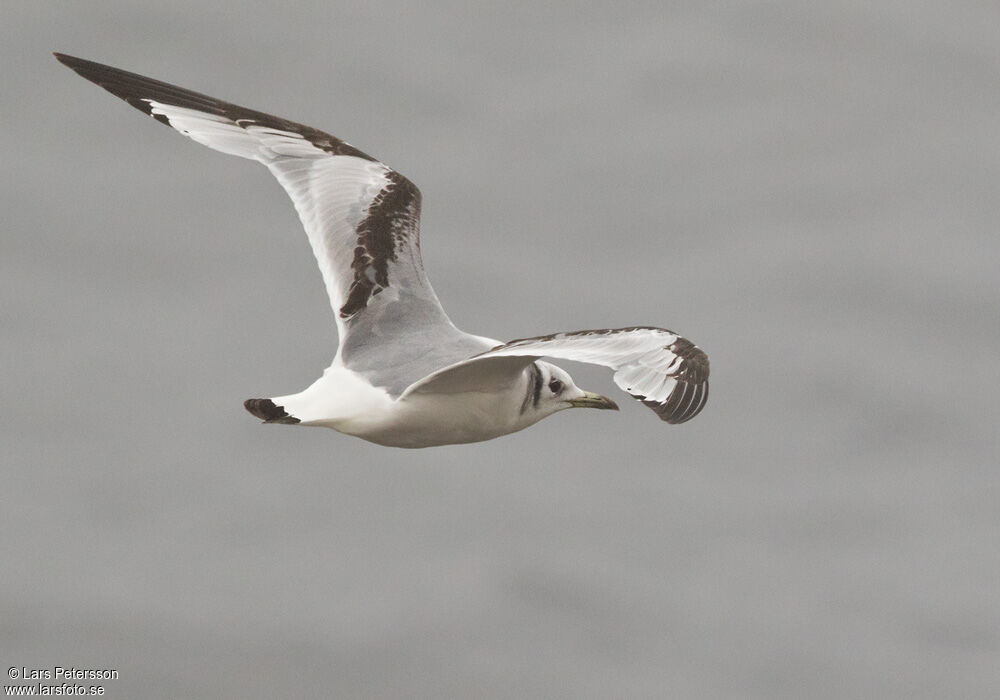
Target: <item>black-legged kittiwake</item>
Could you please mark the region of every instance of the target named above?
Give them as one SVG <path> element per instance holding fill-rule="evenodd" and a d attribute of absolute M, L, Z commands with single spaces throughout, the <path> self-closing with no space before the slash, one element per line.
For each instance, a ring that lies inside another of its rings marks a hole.
<path fill-rule="evenodd" d="M 328 427 L 378 444 L 410 448 L 482 441 L 523 429 L 563 409 L 574 407 L 618 409 L 610 398 L 579 389 L 566 371 L 539 358 L 551 357 L 611 367 L 617 385 L 652 409 L 667 423 L 683 423 L 702 411 L 708 396 L 709 360 L 701 349 L 672 331 L 646 326 L 556 333 L 504 343 L 458 330 L 443 310 L 425 274 L 419 247 L 420 192 L 409 180 L 348 143 L 316 129 L 115 68 L 56 53 L 57 59 L 81 75 L 166 125 L 215 150 L 262 162 L 292 198 L 321 271 L 338 326 L 339 346 L 332 364 L 315 383 L 297 394 L 245 401 L 246 410 L 266 422 Z"/>

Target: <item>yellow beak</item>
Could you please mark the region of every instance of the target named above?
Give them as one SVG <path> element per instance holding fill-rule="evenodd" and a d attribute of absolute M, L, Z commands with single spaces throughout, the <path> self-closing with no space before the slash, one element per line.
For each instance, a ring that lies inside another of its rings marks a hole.
<path fill-rule="evenodd" d="M 615 402 L 604 396 L 590 392 L 585 392 L 584 396 L 568 400 L 568 403 L 575 407 L 590 408 L 610 410 L 620 410 Z"/>

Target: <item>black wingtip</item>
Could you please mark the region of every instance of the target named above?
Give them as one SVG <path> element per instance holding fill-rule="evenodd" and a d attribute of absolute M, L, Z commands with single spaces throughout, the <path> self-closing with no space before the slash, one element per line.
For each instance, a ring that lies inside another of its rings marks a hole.
<path fill-rule="evenodd" d="M 298 134 L 320 149 L 334 155 L 347 155 L 374 161 L 372 157 L 325 132 L 272 115 L 247 108 L 165 82 L 96 62 L 71 56 L 53 51 L 55 58 L 85 79 L 97 85 L 146 114 L 169 126 L 169 118 L 160 112 L 155 112 L 151 103 L 155 102 L 205 113 L 226 119 L 237 125 L 244 126 L 250 124 Z"/>
<path fill-rule="evenodd" d="M 58 52 L 51 52 L 57 61 L 78 73 L 84 68 L 88 61 L 72 56 Z"/>
<path fill-rule="evenodd" d="M 678 338 L 674 343 L 666 348 L 682 359 L 678 369 L 672 376 L 677 382 L 665 401 L 650 400 L 645 396 L 630 392 L 636 398 L 656 413 L 660 419 L 669 424 L 675 425 L 685 423 L 699 414 L 706 405 L 709 392 L 709 375 L 710 367 L 707 355 L 699 348 L 685 338 Z"/>
<path fill-rule="evenodd" d="M 287 413 L 283 406 L 277 406 L 271 399 L 263 398 L 247 399 L 244 403 L 245 409 L 253 415 L 260 419 L 265 423 L 294 424 L 300 423 L 299 419 Z"/>
<path fill-rule="evenodd" d="M 89 65 L 96 66 L 100 65 L 88 60 L 72 56 L 58 52 L 53 52 L 53 56 L 61 63 L 75 70 L 81 69 Z"/>
<path fill-rule="evenodd" d="M 57 52 L 52 52 L 55 58 L 85 79 L 99 86 L 148 115 L 152 116 L 162 123 L 169 126 L 169 121 L 163 114 L 153 114 L 150 100 L 155 99 L 169 102 L 178 106 L 195 108 L 210 113 L 218 114 L 228 104 L 205 95 L 111 66 Z"/>
<path fill-rule="evenodd" d="M 654 402 L 642 401 L 657 413 L 661 419 L 669 424 L 678 425 L 686 422 L 698 415 L 707 403 L 709 384 L 707 380 L 700 383 L 680 382 L 667 401 L 661 404 Z"/>

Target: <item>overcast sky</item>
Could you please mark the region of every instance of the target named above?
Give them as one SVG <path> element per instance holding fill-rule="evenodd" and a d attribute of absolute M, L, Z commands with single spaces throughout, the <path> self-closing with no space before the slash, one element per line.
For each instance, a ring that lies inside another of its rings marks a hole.
<path fill-rule="evenodd" d="M 978 2 L 897 2 L 405 3 L 129 3 L 5 2 L 0 9 L 0 154 L 0 338 L 2 501 L 0 508 L 0 659 L 9 666 L 118 668 L 108 697 L 346 697 L 991 698 L 1000 687 L 1000 514 L 997 507 L 1000 256 L 1000 6 Z M 616 390 L 607 371 L 565 363 L 581 386 L 621 398 L 622 412 L 570 411 L 491 443 L 413 451 L 386 449 L 326 430 L 261 425 L 241 408 L 244 398 L 298 392 L 331 362 L 337 338 L 320 277 L 289 200 L 263 168 L 189 143 L 52 60 L 53 50 L 101 61 L 318 127 L 378 156 L 422 188 L 424 262 L 443 305 L 461 329 L 505 340 L 561 330 L 645 324 L 675 329 L 705 348 L 712 360 L 712 399 L 694 422 L 670 427 Z"/>

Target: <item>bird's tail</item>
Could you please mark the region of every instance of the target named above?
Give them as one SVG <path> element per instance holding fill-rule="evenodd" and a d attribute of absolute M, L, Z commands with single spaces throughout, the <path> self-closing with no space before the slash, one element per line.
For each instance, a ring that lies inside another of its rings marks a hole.
<path fill-rule="evenodd" d="M 299 418 L 291 415 L 282 406 L 276 405 L 270 398 L 253 398 L 245 401 L 244 406 L 248 412 L 261 419 L 264 423 L 297 424 L 301 422 Z"/>

